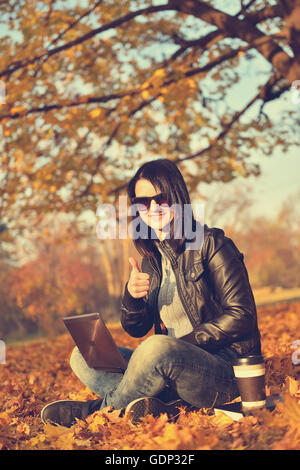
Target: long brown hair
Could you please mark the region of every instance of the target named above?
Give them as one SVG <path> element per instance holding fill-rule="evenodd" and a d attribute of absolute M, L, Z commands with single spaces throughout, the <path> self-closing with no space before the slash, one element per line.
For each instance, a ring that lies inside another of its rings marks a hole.
<path fill-rule="evenodd" d="M 189 203 L 192 217 L 192 230 L 195 230 L 196 224 L 191 206 L 190 196 L 184 179 L 176 164 L 167 159 L 157 159 L 144 163 L 138 170 L 132 179 L 128 182 L 127 193 L 129 198 L 130 204 L 133 204 L 133 200 L 135 196 L 135 186 L 137 181 L 142 178 L 150 181 L 152 185 L 168 195 L 169 206 L 176 203 L 180 205 L 183 213 L 185 205 Z M 136 248 L 141 255 L 154 256 L 153 251 L 153 239 L 158 239 L 157 235 L 153 229 L 145 224 L 140 217 L 141 232 L 143 228 L 143 233 L 147 233 L 147 238 L 134 238 L 133 241 Z M 182 238 L 174 238 L 174 218 L 170 224 L 170 239 L 168 240 L 175 252 L 179 253 L 184 250 L 184 243 L 187 238 L 185 233 L 184 224 L 184 219 L 182 216 Z M 130 219 L 133 220 L 133 216 L 129 216 Z"/>

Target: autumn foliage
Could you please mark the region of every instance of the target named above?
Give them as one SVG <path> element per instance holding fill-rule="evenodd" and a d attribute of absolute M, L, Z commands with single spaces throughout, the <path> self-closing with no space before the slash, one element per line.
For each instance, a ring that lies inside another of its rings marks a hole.
<path fill-rule="evenodd" d="M 300 449 L 300 367 L 292 364 L 291 357 L 293 351 L 291 346 L 300 330 L 300 302 L 283 303 L 258 309 L 263 351 L 266 362 L 266 384 L 267 394 L 281 393 L 284 402 L 278 402 L 275 411 L 262 410 L 257 416 L 247 416 L 236 422 L 224 415 L 215 415 L 212 409 L 202 409 L 190 412 L 182 407 L 182 412 L 176 423 L 169 422 L 166 415 L 161 415 L 158 419 L 148 415 L 137 427 L 125 418 L 119 418 L 119 411 L 108 408 L 96 412 L 84 421 L 79 420 L 70 428 L 59 426 L 44 425 L 40 419 L 40 411 L 44 405 L 54 400 L 65 399 L 87 400 L 97 397 L 79 381 L 69 367 L 69 356 L 74 344 L 68 334 L 64 334 L 53 340 L 44 340 L 33 342 L 20 346 L 7 346 L 6 363 L 1 365 L 0 414 L 0 449 L 32 450 L 47 449 L 58 450 L 62 449 L 135 450 L 169 450 L 264 449 Z M 109 324 L 110 331 L 119 345 L 135 348 L 142 339 L 131 338 L 124 332 L 119 324 Z"/>
<path fill-rule="evenodd" d="M 118 294 L 123 287 L 120 269 L 120 251 L 123 245 L 117 240 L 108 256 L 104 250 L 106 245 L 98 240 L 91 229 L 85 225 L 85 233 L 79 233 L 78 223 L 59 222 L 53 217 L 46 225 L 42 225 L 39 232 L 32 233 L 30 241 L 33 245 L 22 264 L 14 266 L 0 260 L 0 338 L 17 340 L 29 334 L 41 333 L 47 336 L 55 336 L 64 332 L 64 327 L 61 321 L 62 316 L 72 315 L 101 310 L 106 320 L 118 320 L 119 308 L 119 298 Z M 109 267 L 105 260 L 109 261 L 118 280 L 114 293 L 109 288 L 114 282 L 109 279 Z M 18 253 L 17 259 L 22 261 L 22 256 Z"/>
<path fill-rule="evenodd" d="M 78 250 L 78 246 L 74 241 L 61 246 L 49 245 L 48 250 L 40 253 L 33 261 L 28 262 L 18 269 L 14 270 L 10 277 L 11 289 L 11 295 L 25 315 L 34 321 L 48 334 L 57 331 L 60 318 L 71 313 L 76 314 L 83 314 L 85 310 L 92 311 L 105 295 L 103 288 L 103 275 L 99 267 L 101 260 L 96 258 L 96 253 L 89 247 L 84 251 Z M 91 259 L 94 254 L 94 263 Z"/>

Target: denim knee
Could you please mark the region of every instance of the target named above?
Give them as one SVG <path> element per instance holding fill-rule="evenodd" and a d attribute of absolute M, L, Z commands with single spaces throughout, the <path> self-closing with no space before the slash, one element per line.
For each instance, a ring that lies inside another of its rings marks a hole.
<path fill-rule="evenodd" d="M 77 372 L 81 367 L 83 358 L 77 346 L 76 345 L 73 349 L 69 360 L 70 366 L 73 371 L 76 375 L 78 375 Z"/>
<path fill-rule="evenodd" d="M 176 339 L 172 337 L 164 335 L 158 335 L 158 334 L 149 337 L 139 344 L 139 345 L 134 352 L 132 357 L 133 361 L 138 361 L 138 363 L 145 366 L 145 365 L 150 363 L 154 365 L 159 361 L 165 358 L 173 358 L 177 350 L 178 352 L 178 343 Z"/>

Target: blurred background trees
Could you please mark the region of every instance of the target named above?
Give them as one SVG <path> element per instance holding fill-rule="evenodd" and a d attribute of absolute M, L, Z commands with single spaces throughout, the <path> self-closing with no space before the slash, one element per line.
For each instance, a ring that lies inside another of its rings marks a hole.
<path fill-rule="evenodd" d="M 136 251 L 131 240 L 108 239 L 100 241 L 86 224 L 81 224 L 70 215 L 55 220 L 50 216 L 41 226 L 29 243 L 15 248 L 15 255 L 20 263 L 13 262 L 9 254 L 5 257 L 2 249 L 0 276 L 0 336 L 16 339 L 28 335 L 39 334 L 52 336 L 65 331 L 61 318 L 66 315 L 100 311 L 106 320 L 115 322 L 119 320 L 120 299 L 131 269 L 128 260 L 128 256 L 135 256 L 140 263 L 142 258 Z M 222 227 L 226 235 L 231 237 L 243 254 L 253 290 L 266 287 L 273 289 L 281 287 L 286 289 L 300 287 L 300 217 L 298 201 L 300 196 L 299 192 L 283 204 L 276 218 L 254 217 L 248 212 L 253 203 L 246 188 L 239 188 L 232 194 L 209 199 L 205 206 L 205 222 L 210 226 Z"/>

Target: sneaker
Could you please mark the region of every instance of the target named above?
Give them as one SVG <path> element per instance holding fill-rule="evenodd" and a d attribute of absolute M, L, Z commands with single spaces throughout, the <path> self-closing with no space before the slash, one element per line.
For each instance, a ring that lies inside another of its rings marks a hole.
<path fill-rule="evenodd" d="M 142 418 L 149 414 L 155 417 L 159 416 L 163 413 L 167 414 L 171 420 L 176 420 L 180 413 L 179 407 L 185 403 L 181 400 L 177 400 L 172 402 L 166 403 L 157 398 L 153 397 L 142 397 L 144 398 L 139 398 L 129 403 L 125 410 L 125 416 L 129 417 L 133 424 L 137 424 L 140 420 Z"/>
<path fill-rule="evenodd" d="M 101 399 L 89 400 L 84 402 L 71 400 L 61 400 L 50 403 L 45 406 L 41 411 L 41 418 L 44 424 L 49 423 L 53 425 L 59 425 L 69 427 L 76 423 L 76 419 L 83 419 L 87 416 L 91 414 L 95 411 L 100 409 L 102 401 L 102 397 Z"/>

